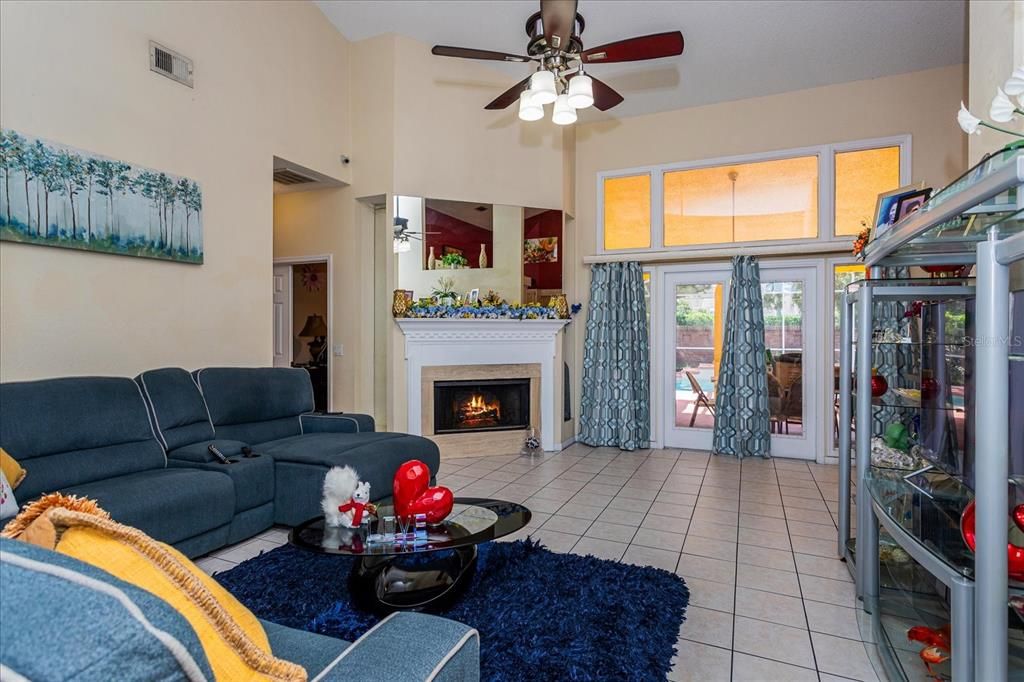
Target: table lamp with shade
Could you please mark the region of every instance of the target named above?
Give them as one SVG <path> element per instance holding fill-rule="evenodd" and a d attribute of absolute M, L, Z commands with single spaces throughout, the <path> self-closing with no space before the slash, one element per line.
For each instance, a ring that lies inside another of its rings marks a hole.
<path fill-rule="evenodd" d="M 328 334 L 328 329 L 324 318 L 318 314 L 312 314 L 308 316 L 302 329 L 298 335 L 301 338 L 312 338 L 313 340 L 308 342 L 308 346 L 311 359 L 311 364 L 319 364 L 323 363 L 323 355 L 326 349 L 326 338 Z"/>

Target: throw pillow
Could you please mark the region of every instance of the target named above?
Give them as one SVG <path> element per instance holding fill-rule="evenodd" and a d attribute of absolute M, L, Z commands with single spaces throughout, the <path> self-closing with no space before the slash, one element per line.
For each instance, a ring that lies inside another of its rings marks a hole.
<path fill-rule="evenodd" d="M 149 537 L 140 531 L 95 514 L 58 507 L 47 509 L 25 528 L 20 538 L 55 539 L 53 549 L 101 569 L 166 601 L 187 619 L 197 634 L 217 679 L 303 681 L 308 677 L 303 667 L 271 656 L 267 635 L 255 616 L 217 583 L 178 551 Z M 17 520 L 5 527 L 5 534 Z"/>
<path fill-rule="evenodd" d="M 2 448 L 0 448 L 0 470 L 6 478 L 11 488 L 17 488 L 24 478 L 26 474 L 26 470 L 22 468 L 18 462 Z"/>
<path fill-rule="evenodd" d="M 17 514 L 19 508 L 12 487 L 8 482 L 6 474 L 0 471 L 0 520 L 6 519 Z"/>

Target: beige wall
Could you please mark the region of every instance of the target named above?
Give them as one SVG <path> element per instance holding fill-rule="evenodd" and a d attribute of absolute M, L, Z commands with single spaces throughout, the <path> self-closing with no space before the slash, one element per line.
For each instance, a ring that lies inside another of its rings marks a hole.
<path fill-rule="evenodd" d="M 990 121 L 988 113 L 992 99 L 1015 67 L 1024 65 L 1024 0 L 972 0 L 969 4 L 969 92 L 968 107 L 976 116 Z M 980 134 L 969 136 L 969 154 L 970 164 L 977 163 L 983 155 L 1001 148 L 1013 139 L 1008 135 L 983 128 Z M 1024 131 L 1019 117 L 1016 123 L 998 125 L 1020 131 Z"/>
<path fill-rule="evenodd" d="M 763 97 L 577 126 L 575 163 L 576 183 L 576 247 L 568 277 L 575 279 L 575 300 L 588 301 L 590 274 L 582 259 L 596 253 L 596 177 L 598 172 L 646 165 L 688 161 L 911 133 L 913 182 L 924 181 L 937 189 L 958 176 L 966 167 L 966 142 L 954 116 L 964 95 L 965 67 L 956 66 L 870 80 L 853 82 Z M 574 387 L 578 390 L 581 369 L 584 324 L 573 324 L 567 329 L 575 344 Z"/>
<path fill-rule="evenodd" d="M 0 244 L 0 376 L 4 381 L 60 375 L 103 374 L 129 375 L 157 366 L 264 365 L 271 364 L 272 162 L 274 154 L 347 182 L 350 172 L 339 164 L 336 156 L 350 148 L 348 44 L 312 4 L 285 2 L 241 3 L 0 2 L 0 125 L 137 164 L 188 176 L 201 184 L 204 195 L 205 265 L 196 266 L 8 243 Z M 195 61 L 195 89 L 189 89 L 148 70 L 148 42 L 151 38 L 183 53 Z"/>

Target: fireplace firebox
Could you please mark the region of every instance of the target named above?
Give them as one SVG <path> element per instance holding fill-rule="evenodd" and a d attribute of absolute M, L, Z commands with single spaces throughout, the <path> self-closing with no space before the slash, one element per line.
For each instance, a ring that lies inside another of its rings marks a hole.
<path fill-rule="evenodd" d="M 516 379 L 445 381 L 434 381 L 434 430 L 436 434 L 527 429 L 530 423 L 530 378 Z"/>

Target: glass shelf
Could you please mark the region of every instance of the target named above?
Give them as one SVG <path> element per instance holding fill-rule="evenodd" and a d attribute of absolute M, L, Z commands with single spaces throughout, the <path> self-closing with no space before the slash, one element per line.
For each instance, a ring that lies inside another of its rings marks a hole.
<path fill-rule="evenodd" d="M 935 470 L 917 476 L 914 480 L 922 483 L 928 494 L 909 484 L 904 478 L 907 473 L 872 467 L 866 476 L 868 489 L 872 498 L 888 517 L 926 549 L 954 571 L 968 577 L 973 577 L 974 565 L 973 554 L 963 541 L 959 525 L 960 517 L 965 507 L 973 497 L 973 493 L 957 479 Z"/>
<path fill-rule="evenodd" d="M 937 192 L 916 212 L 893 225 L 880 237 L 865 246 L 864 259 L 870 265 L 878 265 L 894 258 L 909 264 L 919 259 L 923 262 L 946 258 L 944 262 L 973 263 L 977 243 L 985 239 L 989 230 L 994 230 L 999 240 L 1024 231 L 1024 213 L 1020 187 L 1024 174 L 1024 152 L 1020 149 L 1005 149 L 996 152 L 971 168 L 959 178 Z"/>
<path fill-rule="evenodd" d="M 941 404 L 936 401 L 927 403 L 922 405 L 920 401 L 900 396 L 894 393 L 890 390 L 882 398 L 872 398 L 871 403 L 872 407 L 878 409 L 886 409 L 933 410 L 957 412 L 964 412 L 964 406 L 949 402 L 944 402 Z M 852 399 L 856 401 L 856 393 L 852 393 Z"/>

